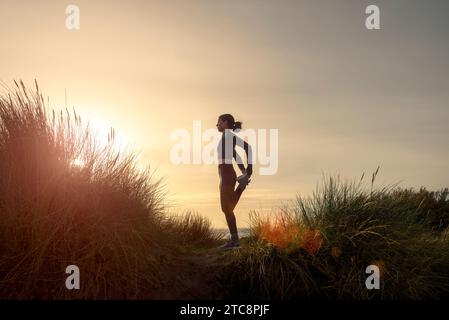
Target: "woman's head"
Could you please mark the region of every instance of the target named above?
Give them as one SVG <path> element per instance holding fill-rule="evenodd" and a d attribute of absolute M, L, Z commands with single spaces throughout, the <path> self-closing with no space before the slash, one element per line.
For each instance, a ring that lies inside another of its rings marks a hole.
<path fill-rule="evenodd" d="M 235 130 L 240 130 L 242 127 L 242 123 L 238 121 L 235 121 L 234 117 L 230 114 L 223 114 L 219 116 L 218 121 L 216 126 L 217 126 L 218 131 L 222 132 L 226 129 Z"/>

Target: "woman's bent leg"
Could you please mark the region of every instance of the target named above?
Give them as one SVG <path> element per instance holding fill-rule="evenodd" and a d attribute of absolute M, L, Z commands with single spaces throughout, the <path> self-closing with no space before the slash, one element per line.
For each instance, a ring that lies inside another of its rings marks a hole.
<path fill-rule="evenodd" d="M 235 191 L 233 193 L 233 201 L 232 210 L 234 210 L 244 190 L 238 187 L 237 187 Z"/>

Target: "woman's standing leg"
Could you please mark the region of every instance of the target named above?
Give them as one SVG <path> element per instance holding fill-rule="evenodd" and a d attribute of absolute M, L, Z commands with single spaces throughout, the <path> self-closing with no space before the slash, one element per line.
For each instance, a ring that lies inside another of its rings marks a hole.
<path fill-rule="evenodd" d="M 235 198 L 234 189 L 236 182 L 236 175 L 232 165 L 230 166 L 225 165 L 220 167 L 220 198 L 221 208 L 225 216 L 231 236 L 231 239 L 229 243 L 224 246 L 227 247 L 234 247 L 239 245 L 239 239 L 237 226 L 236 222 L 236 218 L 233 211 L 235 206 Z"/>

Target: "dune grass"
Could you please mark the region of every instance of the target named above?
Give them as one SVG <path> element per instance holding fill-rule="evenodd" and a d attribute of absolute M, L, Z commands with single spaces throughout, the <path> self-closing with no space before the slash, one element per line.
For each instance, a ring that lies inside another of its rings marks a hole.
<path fill-rule="evenodd" d="M 446 217 L 449 200 L 444 197 L 447 191 L 431 193 L 423 189 L 416 191 L 394 187 L 374 188 L 373 184 L 378 170 L 373 174 L 371 186 L 365 188 L 361 181 L 357 183 L 331 177 L 326 179 L 311 197 L 297 197 L 295 205 L 283 209 L 269 217 L 252 213 L 252 239 L 245 249 L 234 253 L 233 261 L 228 270 L 228 275 L 238 285 L 231 288 L 233 294 L 243 298 L 254 297 L 269 299 L 326 298 L 331 299 L 435 299 L 449 297 L 449 244 L 446 232 L 441 229 L 440 217 Z M 380 290 L 368 290 L 364 282 L 368 276 L 365 272 L 367 265 L 379 266 L 381 283 Z"/>
<path fill-rule="evenodd" d="M 176 242 L 180 245 L 194 246 L 200 248 L 209 248 L 210 246 L 219 245 L 223 239 L 223 234 L 214 231 L 211 224 L 210 220 L 205 219 L 204 217 L 195 212 L 188 211 L 179 215 L 171 216 L 167 216 L 162 225 L 164 230 L 176 237 Z"/>
<path fill-rule="evenodd" d="M 178 248 L 178 240 L 199 242 L 216 241 L 214 237 L 207 237 L 210 226 L 207 221 L 199 217 L 188 216 L 182 220 L 168 219 L 164 212 L 164 189 L 160 181 L 154 178 L 150 169 L 141 170 L 137 167 L 135 155 L 116 149 L 114 143 L 114 130 L 110 133 L 107 145 L 100 145 L 88 124 L 84 125 L 76 112 L 57 113 L 48 111 L 38 87 L 29 92 L 22 83 L 15 83 L 15 88 L 0 98 L 0 294 L 1 298 L 88 298 L 97 299 L 120 298 L 148 298 L 175 297 L 188 289 L 188 283 L 179 270 L 188 262 L 188 256 L 183 260 Z M 80 268 L 83 285 L 80 290 L 67 290 L 64 285 L 66 277 L 65 267 L 74 263 Z"/>

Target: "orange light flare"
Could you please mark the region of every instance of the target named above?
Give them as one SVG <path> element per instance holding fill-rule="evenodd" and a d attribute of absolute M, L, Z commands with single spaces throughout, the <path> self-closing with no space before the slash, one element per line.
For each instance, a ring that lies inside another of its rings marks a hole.
<path fill-rule="evenodd" d="M 334 246 L 331 249 L 331 255 L 336 258 L 340 257 L 342 253 L 342 251 L 340 247 Z"/>
<path fill-rule="evenodd" d="M 385 262 L 382 260 L 376 260 L 371 262 L 372 265 L 376 265 L 379 268 L 380 276 L 384 276 L 387 272 L 388 273 Z"/>
<path fill-rule="evenodd" d="M 315 255 L 320 249 L 324 243 L 324 238 L 319 230 L 308 229 L 299 225 L 299 224 L 292 221 L 279 220 L 275 222 L 267 220 L 260 224 L 260 237 L 269 243 L 283 250 L 292 251 L 299 248 L 303 249 L 311 255 Z"/>

